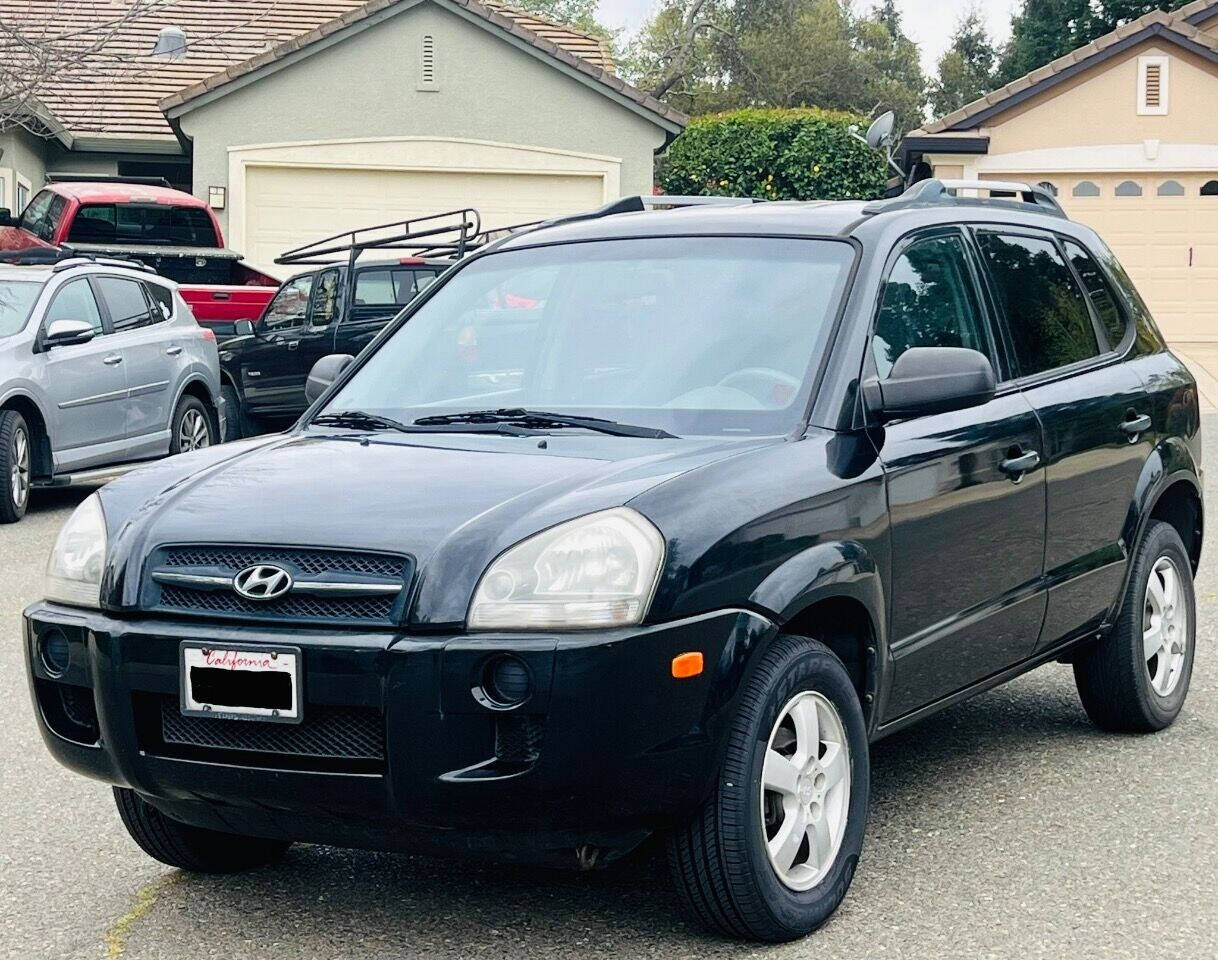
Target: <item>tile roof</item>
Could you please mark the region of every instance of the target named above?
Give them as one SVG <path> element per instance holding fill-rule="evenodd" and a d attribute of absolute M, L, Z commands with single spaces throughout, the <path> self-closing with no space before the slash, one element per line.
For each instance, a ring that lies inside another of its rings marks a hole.
<path fill-rule="evenodd" d="M 134 0 L 0 0 L 0 24 L 21 24 L 23 35 L 57 37 L 76 31 L 88 42 L 115 30 L 100 54 L 63 72 L 38 91 L 38 101 L 70 137 L 136 139 L 177 143 L 160 104 L 187 90 L 215 86 L 218 77 L 264 57 L 303 37 L 327 35 L 350 18 L 358 19 L 389 4 L 386 0 L 163 0 L 153 12 L 114 28 Z M 606 44 L 600 39 L 521 11 L 498 0 L 485 0 L 484 15 L 562 59 L 573 62 L 619 89 L 624 84 L 612 75 L 613 62 Z M 187 34 L 188 55 L 178 61 L 150 55 L 162 27 L 179 27 Z M 0 56 L 17 56 L 16 41 L 0 29 Z"/>
<path fill-rule="evenodd" d="M 1211 10 L 1218 16 L 1218 2 L 1214 0 L 1195 0 L 1170 13 L 1159 10 L 1152 11 L 1083 46 L 940 118 L 918 130 L 911 131 L 910 136 L 923 136 L 964 129 L 967 121 L 1031 88 L 1078 66 L 1142 31 L 1155 29 L 1161 35 L 1178 37 L 1218 56 L 1218 40 L 1200 31 L 1188 21 L 1195 16 L 1205 20 L 1204 14 Z"/>

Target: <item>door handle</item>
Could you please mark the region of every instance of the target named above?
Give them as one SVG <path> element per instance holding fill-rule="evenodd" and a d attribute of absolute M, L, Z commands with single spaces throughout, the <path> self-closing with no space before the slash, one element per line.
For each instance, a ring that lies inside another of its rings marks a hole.
<path fill-rule="evenodd" d="M 299 341 L 290 341 L 286 344 L 288 350 L 293 350 L 298 349 L 299 345 Z"/>
<path fill-rule="evenodd" d="M 1010 455 L 999 464 L 999 469 L 1010 477 L 1016 483 L 1020 482 L 1025 474 L 1037 468 L 1041 461 L 1040 454 L 1034 450 L 1023 452 L 1017 447 L 1009 451 Z"/>
<path fill-rule="evenodd" d="M 103 363 L 112 367 L 123 362 L 123 358 L 121 354 L 112 354 L 103 358 Z"/>
<path fill-rule="evenodd" d="M 165 354 L 171 357 L 177 357 L 183 352 L 183 348 L 180 346 L 171 346 L 165 350 Z"/>
<path fill-rule="evenodd" d="M 1149 430 L 1152 425 L 1152 420 L 1150 416 L 1145 414 L 1137 415 L 1131 410 L 1129 415 L 1121 424 L 1121 428 L 1128 436 L 1131 442 L 1135 442 L 1141 434 Z"/>

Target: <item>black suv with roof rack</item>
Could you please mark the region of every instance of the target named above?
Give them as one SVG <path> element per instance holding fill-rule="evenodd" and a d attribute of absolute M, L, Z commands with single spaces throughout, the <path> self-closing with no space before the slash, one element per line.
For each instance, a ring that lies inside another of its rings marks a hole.
<path fill-rule="evenodd" d="M 47 597 L 25 611 L 25 647 L 44 742 L 64 765 L 113 785 L 119 813 L 135 841 L 153 857 L 186 870 L 235 871 L 272 860 L 294 841 L 532 859 L 587 868 L 615 861 L 656 831 L 666 835 L 674 881 L 691 913 L 723 934 L 774 941 L 800 937 L 825 921 L 845 896 L 863 849 L 871 741 L 1051 660 L 1072 664 L 1083 706 L 1102 729 L 1145 733 L 1167 727 L 1183 708 L 1193 664 L 1202 517 L 1198 396 L 1193 378 L 1168 349 L 1124 271 L 1093 231 L 1066 218 L 1051 197 L 1024 185 L 925 183 L 888 202 L 705 204 L 660 214 L 637 198 L 490 243 L 445 272 L 362 355 L 323 357 L 310 378 L 311 408 L 291 432 L 178 457 L 112 483 L 84 502 L 65 526 L 50 560 Z M 956 197 L 965 187 L 1013 191 L 1013 199 Z"/>

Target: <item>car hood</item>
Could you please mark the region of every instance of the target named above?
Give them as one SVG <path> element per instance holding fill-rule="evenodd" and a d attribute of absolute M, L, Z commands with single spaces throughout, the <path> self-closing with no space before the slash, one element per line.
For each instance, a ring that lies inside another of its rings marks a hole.
<path fill-rule="evenodd" d="M 702 466 L 773 441 L 702 438 L 659 440 L 572 434 L 542 438 L 468 434 L 407 435 L 312 431 L 223 446 L 168 460 L 130 474 L 101 491 L 110 534 L 113 599 L 119 607 L 136 605 L 141 559 L 158 546 L 173 543 L 276 544 L 388 551 L 413 555 L 421 572 L 420 594 L 438 594 L 415 606 L 437 620 L 460 619 L 478 576 L 501 551 L 533 533 L 573 517 L 627 503 L 643 491 Z"/>

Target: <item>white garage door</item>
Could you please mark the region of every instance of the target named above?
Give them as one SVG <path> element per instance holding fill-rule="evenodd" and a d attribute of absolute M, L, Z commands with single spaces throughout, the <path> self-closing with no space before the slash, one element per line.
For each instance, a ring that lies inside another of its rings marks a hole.
<path fill-rule="evenodd" d="M 253 165 L 246 167 L 245 196 L 245 256 L 253 263 L 267 268 L 287 249 L 346 230 L 470 206 L 479 210 L 484 228 L 505 226 L 594 208 L 604 203 L 604 179 L 595 175 L 408 171 Z"/>
<path fill-rule="evenodd" d="M 1184 174 L 1017 174 L 1002 177 L 1034 183 L 1049 182 L 1057 188 L 1059 201 L 1071 217 L 1094 228 L 1114 250 L 1150 307 L 1160 329 L 1170 341 L 1218 340 L 1218 172 L 1210 175 Z"/>

